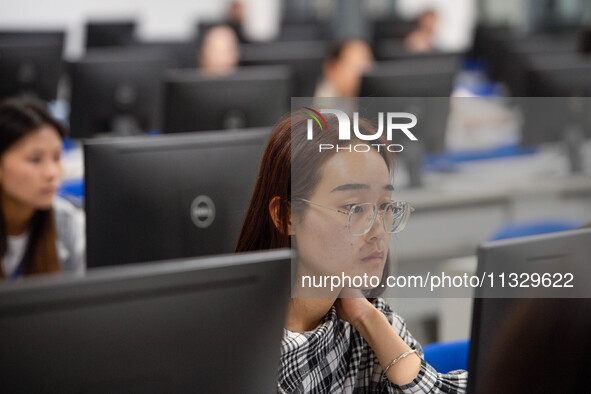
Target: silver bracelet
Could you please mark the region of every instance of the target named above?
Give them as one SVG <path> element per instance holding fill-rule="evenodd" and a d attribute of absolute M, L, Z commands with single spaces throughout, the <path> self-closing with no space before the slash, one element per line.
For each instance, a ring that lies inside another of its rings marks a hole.
<path fill-rule="evenodd" d="M 401 360 L 411 354 L 416 353 L 417 353 L 417 350 L 416 349 L 412 349 L 402 354 L 396 358 L 384 369 L 383 374 L 385 378 L 389 369 Z"/>

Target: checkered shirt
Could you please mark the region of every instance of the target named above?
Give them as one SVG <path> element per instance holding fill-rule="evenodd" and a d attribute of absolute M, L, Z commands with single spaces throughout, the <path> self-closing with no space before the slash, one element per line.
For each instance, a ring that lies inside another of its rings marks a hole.
<path fill-rule="evenodd" d="M 376 355 L 359 332 L 348 323 L 339 319 L 334 305 L 314 331 L 297 333 L 286 329 L 282 343 L 280 367 L 278 377 L 278 392 L 282 394 L 303 393 L 456 393 L 465 393 L 467 382 L 467 371 L 453 371 L 446 374 L 440 374 L 424 361 L 421 345 L 412 337 L 403 319 L 393 312 L 382 298 L 378 298 L 373 302 L 377 309 L 384 313 L 398 334 L 412 349 L 416 349 L 421 359 L 421 368 L 419 374 L 411 383 L 401 386 L 397 385 L 382 377 L 382 369 Z"/>

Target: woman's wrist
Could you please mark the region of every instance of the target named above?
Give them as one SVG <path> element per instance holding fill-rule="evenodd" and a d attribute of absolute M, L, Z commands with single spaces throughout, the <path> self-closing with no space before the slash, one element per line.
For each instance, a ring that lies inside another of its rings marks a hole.
<path fill-rule="evenodd" d="M 365 339 L 376 353 L 384 369 L 395 359 L 412 349 L 403 341 L 393 328 L 385 315 L 372 305 L 372 310 L 358 316 L 352 323 L 352 324 Z M 398 385 L 408 384 L 414 380 L 420 370 L 420 358 L 415 351 L 398 360 L 395 365 L 389 368 L 387 375 L 388 380 Z"/>
<path fill-rule="evenodd" d="M 366 311 L 355 318 L 351 323 L 362 335 L 368 332 L 368 330 L 375 326 L 376 323 L 383 319 L 387 320 L 384 314 L 382 313 L 370 303 L 368 301 L 368 307 Z"/>

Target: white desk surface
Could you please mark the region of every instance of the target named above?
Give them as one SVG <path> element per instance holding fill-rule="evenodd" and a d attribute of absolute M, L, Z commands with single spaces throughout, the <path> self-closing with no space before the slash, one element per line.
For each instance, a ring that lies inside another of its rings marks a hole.
<path fill-rule="evenodd" d="M 395 192 L 395 199 L 409 201 L 417 210 L 423 209 L 444 208 L 466 204 L 483 203 L 508 200 L 520 197 L 535 196 L 546 193 L 556 194 L 581 193 L 591 193 L 591 141 L 587 141 L 584 147 L 585 164 L 583 173 L 569 174 L 567 156 L 562 153 L 559 145 L 542 147 L 538 153 L 527 155 L 467 162 L 459 164 L 456 171 L 451 173 L 426 173 L 424 179 L 425 186 L 417 189 L 400 189 Z"/>

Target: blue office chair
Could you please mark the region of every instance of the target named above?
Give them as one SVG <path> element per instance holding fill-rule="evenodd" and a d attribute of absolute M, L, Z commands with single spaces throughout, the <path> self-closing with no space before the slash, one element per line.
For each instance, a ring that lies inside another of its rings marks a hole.
<path fill-rule="evenodd" d="M 468 366 L 468 359 L 470 343 L 469 339 L 463 340 L 444 342 L 439 342 L 433 343 L 423 346 L 424 355 L 425 361 L 435 368 L 439 373 L 446 373 L 455 370 L 461 369 L 466 370 Z"/>
<path fill-rule="evenodd" d="M 65 180 L 60 186 L 57 193 L 59 196 L 68 200 L 78 207 L 82 208 L 84 205 L 84 178 L 74 178 L 76 179 Z"/>
<path fill-rule="evenodd" d="M 570 230 L 580 227 L 584 223 L 563 219 L 537 219 L 533 220 L 527 220 L 511 222 L 503 226 L 492 235 L 489 240 L 493 241 L 498 240 L 526 236 L 535 235 Z"/>

